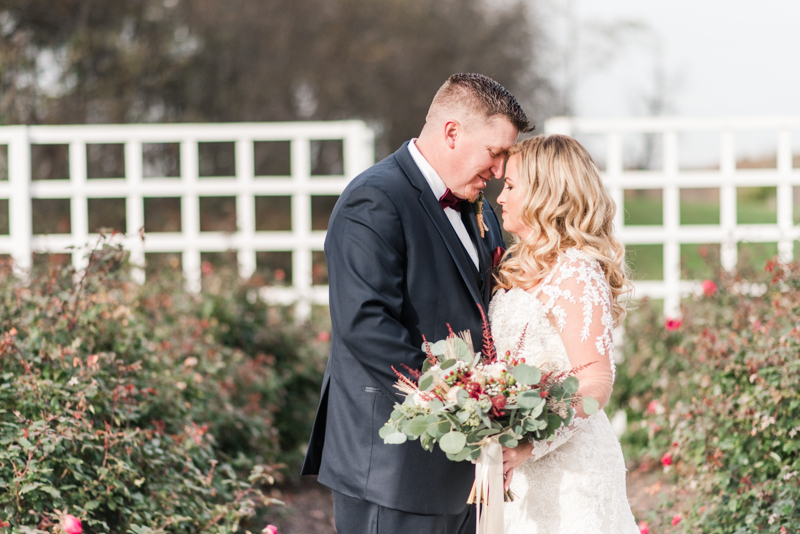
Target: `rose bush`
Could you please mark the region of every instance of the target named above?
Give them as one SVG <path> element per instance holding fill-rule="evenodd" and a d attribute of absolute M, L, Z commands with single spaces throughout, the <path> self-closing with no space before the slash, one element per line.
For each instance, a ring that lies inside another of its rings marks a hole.
<path fill-rule="evenodd" d="M 215 532 L 235 532 L 242 527 L 260 531 L 265 525 L 250 524 L 257 508 L 274 503 L 265 491 L 280 475 L 280 462 L 295 462 L 306 439 L 324 366 L 325 343 L 318 341 L 313 328 L 297 328 L 280 312 L 255 297 L 255 290 L 233 278 L 207 277 L 200 295 L 185 292 L 179 280 L 161 276 L 161 281 L 143 286 L 130 282 L 125 252 L 106 244 L 92 253 L 85 275 L 64 268 L 23 284 L 6 271 L 0 281 L 0 521 L 16 532 L 53 532 L 80 527 L 84 533 Z"/>
<path fill-rule="evenodd" d="M 763 272 L 726 275 L 704 285 L 702 294 L 683 300 L 681 326 L 667 325 L 654 306 L 644 303 L 629 316 L 626 329 L 624 362 L 620 363 L 613 406 L 626 408 L 630 428 L 622 439 L 628 457 L 661 470 L 676 490 L 666 495 L 657 523 L 673 532 L 734 533 L 768 533 L 797 532 L 800 525 L 800 364 L 800 264 L 782 265 L 771 259 Z"/>

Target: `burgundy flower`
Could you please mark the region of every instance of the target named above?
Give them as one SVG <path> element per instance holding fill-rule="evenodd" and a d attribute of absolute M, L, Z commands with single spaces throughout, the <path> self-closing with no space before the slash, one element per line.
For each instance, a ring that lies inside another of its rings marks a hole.
<path fill-rule="evenodd" d="M 500 264 L 504 253 L 505 253 L 505 249 L 503 247 L 499 246 L 493 251 L 493 268 L 497 268 Z"/>

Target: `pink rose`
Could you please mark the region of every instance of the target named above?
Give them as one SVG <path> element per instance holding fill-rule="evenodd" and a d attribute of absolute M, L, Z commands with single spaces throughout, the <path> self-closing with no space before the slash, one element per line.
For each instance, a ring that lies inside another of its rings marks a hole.
<path fill-rule="evenodd" d="M 271 524 L 269 524 L 262 532 L 266 534 L 279 534 L 277 527 Z"/>
<path fill-rule="evenodd" d="M 664 467 L 669 466 L 672 464 L 672 459 L 671 454 L 668 452 L 662 456 L 661 461 L 661 462 Z"/>
<path fill-rule="evenodd" d="M 638 524 L 640 534 L 649 534 L 649 525 L 644 521 L 640 521 Z"/>
<path fill-rule="evenodd" d="M 681 514 L 677 514 L 672 518 L 671 525 L 673 526 L 677 525 L 682 519 L 680 515 Z"/>
<path fill-rule="evenodd" d="M 67 534 L 82 534 L 82 528 L 81 521 L 73 515 L 66 514 L 68 515 L 63 516 L 61 520 L 61 526 Z"/>
<path fill-rule="evenodd" d="M 717 291 L 717 286 L 714 281 L 710 280 L 704 280 L 702 283 L 702 290 L 705 296 L 712 297 Z"/>
<path fill-rule="evenodd" d="M 679 330 L 682 325 L 682 320 L 680 319 L 667 319 L 665 322 L 665 328 L 669 331 L 675 331 Z"/>

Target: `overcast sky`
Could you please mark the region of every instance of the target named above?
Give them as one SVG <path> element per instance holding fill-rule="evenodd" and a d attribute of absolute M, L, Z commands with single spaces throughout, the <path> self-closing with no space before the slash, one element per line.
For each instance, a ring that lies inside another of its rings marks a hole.
<path fill-rule="evenodd" d="M 581 47 L 574 102 L 575 115 L 583 116 L 625 116 L 646 114 L 645 97 L 653 94 L 655 71 L 660 62 L 667 86 L 666 115 L 721 116 L 800 115 L 800 1 L 794 0 L 659 0 L 550 0 L 547 8 L 551 13 L 545 20 L 559 20 L 552 13 L 558 10 L 562 21 L 568 19 L 564 12 L 571 6 L 573 19 L 579 21 Z M 640 22 L 649 29 L 616 32 L 622 44 L 606 47 L 615 51 L 607 65 L 597 61 L 604 47 L 596 29 L 618 26 L 621 21 Z M 737 137 L 737 145 L 752 155 L 773 149 L 774 134 L 754 133 Z M 569 37 L 566 24 L 549 26 L 550 36 L 562 42 Z M 795 132 L 793 144 L 800 149 L 800 132 Z"/>

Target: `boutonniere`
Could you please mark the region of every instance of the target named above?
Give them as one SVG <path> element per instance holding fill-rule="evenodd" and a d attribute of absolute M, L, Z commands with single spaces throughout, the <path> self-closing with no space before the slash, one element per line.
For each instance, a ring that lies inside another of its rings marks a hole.
<path fill-rule="evenodd" d="M 482 239 L 485 237 L 485 232 L 488 231 L 488 227 L 485 222 L 482 211 L 483 211 L 483 205 L 484 195 L 482 191 L 476 200 L 472 204 L 473 210 L 476 216 L 477 221 Z"/>

